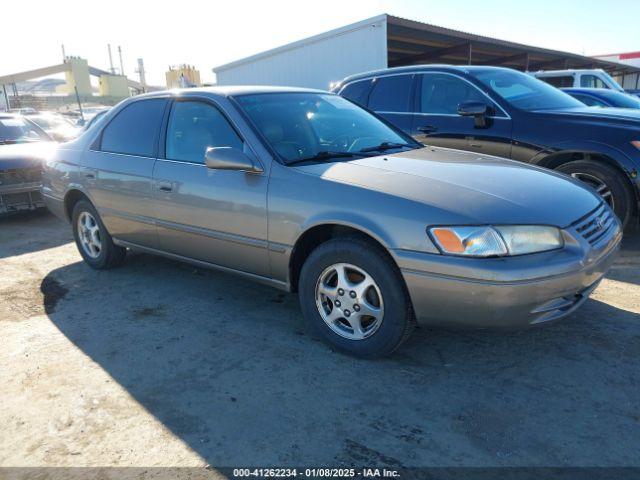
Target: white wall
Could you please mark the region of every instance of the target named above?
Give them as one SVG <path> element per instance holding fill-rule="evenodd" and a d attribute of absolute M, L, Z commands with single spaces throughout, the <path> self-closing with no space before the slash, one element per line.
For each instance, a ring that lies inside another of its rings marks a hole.
<path fill-rule="evenodd" d="M 351 74 L 387 67 L 386 16 L 380 16 L 338 29 L 219 67 L 213 69 L 219 85 L 276 85 L 328 89 L 331 82 L 336 82 Z"/>

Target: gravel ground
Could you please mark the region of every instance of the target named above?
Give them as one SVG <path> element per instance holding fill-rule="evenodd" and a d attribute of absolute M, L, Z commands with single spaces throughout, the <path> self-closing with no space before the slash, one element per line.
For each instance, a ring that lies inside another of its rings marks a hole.
<path fill-rule="evenodd" d="M 582 309 L 564 321 L 544 328 L 515 332 L 420 330 L 396 356 L 382 361 L 360 361 L 335 352 L 306 333 L 296 297 L 241 279 L 146 255 L 131 255 L 123 268 L 99 273 L 84 265 L 71 239 L 69 226 L 44 212 L 0 221 L 0 466 L 165 466 L 302 465 L 333 466 L 352 464 L 403 466 L 640 466 L 640 234 L 628 238 L 620 261 Z"/>

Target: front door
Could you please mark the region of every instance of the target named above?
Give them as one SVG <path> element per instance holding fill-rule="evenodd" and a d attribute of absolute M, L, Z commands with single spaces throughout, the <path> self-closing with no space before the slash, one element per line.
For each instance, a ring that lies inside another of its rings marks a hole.
<path fill-rule="evenodd" d="M 243 140 L 220 109 L 216 105 L 204 100 L 183 99 L 174 101 L 168 119 L 164 155 L 157 160 L 154 171 L 154 196 L 156 211 L 156 220 L 161 249 L 182 256 L 262 276 L 269 276 L 266 202 L 268 178 L 266 173 L 257 174 L 240 171 L 218 170 L 207 168 L 204 163 L 206 150 L 210 147 L 233 147 L 251 154 Z"/>
<path fill-rule="evenodd" d="M 419 141 L 425 144 L 475 152 L 510 158 L 511 150 L 511 119 L 490 99 L 475 86 L 456 75 L 443 73 L 426 73 L 420 75 L 416 89 L 416 98 L 414 103 L 416 111 L 412 121 L 411 134 Z M 476 127 L 474 118 L 459 116 L 458 107 L 462 102 L 484 102 L 488 107 L 487 125 L 483 127 Z"/>

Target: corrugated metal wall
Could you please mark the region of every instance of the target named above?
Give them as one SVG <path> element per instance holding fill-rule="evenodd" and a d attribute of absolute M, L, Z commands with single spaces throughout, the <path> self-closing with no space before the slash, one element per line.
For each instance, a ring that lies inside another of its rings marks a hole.
<path fill-rule="evenodd" d="M 351 74 L 387 67 L 387 47 L 386 20 L 380 20 L 374 23 L 361 24 L 347 30 L 340 29 L 320 38 L 314 37 L 294 44 L 289 48 L 281 49 L 218 68 L 214 68 L 218 85 L 276 85 L 328 89 L 331 82 L 338 81 Z"/>

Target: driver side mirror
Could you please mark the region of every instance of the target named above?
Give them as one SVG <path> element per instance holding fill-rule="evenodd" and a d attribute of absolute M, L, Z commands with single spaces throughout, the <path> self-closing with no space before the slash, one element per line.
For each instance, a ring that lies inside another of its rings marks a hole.
<path fill-rule="evenodd" d="M 206 149 L 205 158 L 205 165 L 209 168 L 223 170 L 234 170 L 245 171 L 251 173 L 259 173 L 263 171 L 261 167 L 255 164 L 253 160 L 240 150 L 232 147 L 210 147 Z"/>
<path fill-rule="evenodd" d="M 481 102 L 474 102 L 466 102 L 459 104 L 458 109 L 458 114 L 462 116 L 473 116 L 475 120 L 475 128 L 487 128 L 487 123 L 488 107 L 485 103 Z"/>

